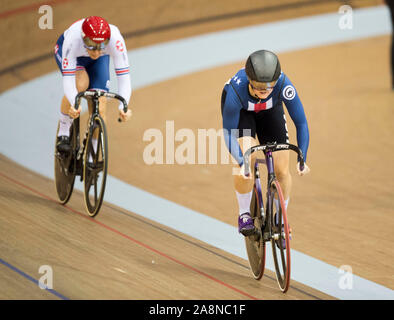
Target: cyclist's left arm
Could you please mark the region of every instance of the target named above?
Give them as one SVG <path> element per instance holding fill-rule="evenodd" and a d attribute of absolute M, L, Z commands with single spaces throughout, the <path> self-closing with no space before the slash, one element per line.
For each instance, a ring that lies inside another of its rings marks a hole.
<path fill-rule="evenodd" d="M 297 135 L 297 143 L 299 147 L 303 153 L 305 162 L 306 161 L 309 144 L 309 132 L 308 125 L 303 106 L 300 99 L 298 94 L 295 88 L 286 75 L 286 78 L 282 89 L 281 96 L 282 99 L 285 104 L 290 116 L 294 123 L 296 127 Z"/>
<path fill-rule="evenodd" d="M 111 25 L 111 39 L 109 44 L 110 48 L 110 55 L 112 56 L 118 83 L 118 93 L 129 103 L 132 91 L 131 85 L 130 74 L 130 70 L 126 47 L 124 39 L 119 30 L 116 26 Z M 123 110 L 123 104 L 120 104 L 118 109 Z"/>

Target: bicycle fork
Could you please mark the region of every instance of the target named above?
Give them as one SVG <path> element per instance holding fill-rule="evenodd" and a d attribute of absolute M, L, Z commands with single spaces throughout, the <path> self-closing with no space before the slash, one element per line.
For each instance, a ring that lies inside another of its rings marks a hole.
<path fill-rule="evenodd" d="M 262 197 L 262 193 L 260 179 L 260 175 L 259 171 L 256 166 L 255 175 L 255 185 L 258 197 L 257 200 L 259 204 L 260 210 L 260 216 L 262 220 L 262 221 L 264 225 L 265 217 L 264 206 Z"/>
<path fill-rule="evenodd" d="M 260 174 L 258 168 L 258 164 L 261 163 L 256 160 L 254 174 L 255 172 L 255 179 L 254 188 L 251 192 L 255 192 L 256 200 L 257 203 L 259 208 L 259 212 L 256 212 L 256 216 L 254 217 L 259 223 L 260 224 L 253 235 L 254 241 L 258 241 L 261 236 L 263 236 L 265 225 L 264 220 L 265 222 L 265 217 L 264 206 L 262 196 L 262 191 L 260 179 Z"/>
<path fill-rule="evenodd" d="M 264 221 L 264 240 L 267 241 L 271 240 L 274 236 L 272 233 L 272 218 L 274 202 L 273 195 L 271 189 L 271 185 L 274 179 L 275 179 L 274 166 L 272 155 L 272 152 L 269 151 L 265 153 L 265 162 L 267 166 L 268 176 L 268 181 L 266 193 L 266 197 L 267 201 L 266 206 L 266 213 Z"/>

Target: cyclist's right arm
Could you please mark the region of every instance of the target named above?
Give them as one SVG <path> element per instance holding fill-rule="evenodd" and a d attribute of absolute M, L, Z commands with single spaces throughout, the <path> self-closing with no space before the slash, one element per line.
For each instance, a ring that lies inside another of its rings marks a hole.
<path fill-rule="evenodd" d="M 238 137 L 237 131 L 239 122 L 240 114 L 242 107 L 233 89 L 230 85 L 227 85 L 227 93 L 222 112 L 224 135 L 224 139 L 227 147 L 234 159 L 238 162 L 239 166 L 242 166 L 243 162 L 243 154 L 237 139 Z"/>
<path fill-rule="evenodd" d="M 74 106 L 76 96 L 78 92 L 76 87 L 76 83 L 75 78 L 76 70 L 77 58 L 73 51 L 75 50 L 75 44 L 72 37 L 65 37 L 62 50 L 62 67 L 63 83 L 64 93 L 69 102 L 71 106 Z"/>

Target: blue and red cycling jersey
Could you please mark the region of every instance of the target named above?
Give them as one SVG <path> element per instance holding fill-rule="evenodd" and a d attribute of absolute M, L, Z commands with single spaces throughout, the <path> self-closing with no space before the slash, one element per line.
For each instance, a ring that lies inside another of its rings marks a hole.
<path fill-rule="evenodd" d="M 238 136 L 235 133 L 239 125 L 241 110 L 243 109 L 250 112 L 259 113 L 269 112 L 273 108 L 279 108 L 283 101 L 289 114 L 295 125 L 297 133 L 297 144 L 302 151 L 305 159 L 306 160 L 309 143 L 309 131 L 304 109 L 296 89 L 288 77 L 282 72 L 271 93 L 266 99 L 257 99 L 250 95 L 248 86 L 249 82 L 246 74 L 245 69 L 241 69 L 228 81 L 223 89 L 226 93 L 224 101 L 222 101 L 222 109 L 223 125 L 226 145 L 234 158 L 241 166 L 243 162 L 243 157 L 241 149 L 237 140 Z"/>

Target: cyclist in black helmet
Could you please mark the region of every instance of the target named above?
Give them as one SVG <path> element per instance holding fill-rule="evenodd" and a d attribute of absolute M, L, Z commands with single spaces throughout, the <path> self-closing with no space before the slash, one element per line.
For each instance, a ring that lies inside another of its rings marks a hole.
<path fill-rule="evenodd" d="M 238 230 L 245 236 L 250 235 L 254 230 L 254 225 L 250 215 L 250 204 L 252 196 L 253 181 L 252 177 L 245 177 L 242 153 L 252 146 L 269 142 L 288 143 L 289 139 L 285 115 L 282 103 L 283 101 L 296 127 L 297 133 L 297 142 L 303 153 L 306 161 L 309 139 L 309 130 L 302 103 L 295 88 L 287 76 L 282 72 L 280 63 L 278 58 L 272 51 L 260 50 L 251 54 L 246 61 L 245 68 L 238 71 L 224 86 L 221 99 L 221 108 L 223 120 L 223 125 L 226 144 L 233 157 L 237 162 L 234 178 L 234 184 L 239 207 Z M 278 151 L 273 154 L 275 165 L 275 172 L 282 188 L 287 208 L 289 200 L 291 185 L 291 176 L 289 170 L 289 151 Z M 301 176 L 311 171 L 305 163 L 305 167 L 301 172 L 298 162 L 297 171 Z"/>

